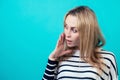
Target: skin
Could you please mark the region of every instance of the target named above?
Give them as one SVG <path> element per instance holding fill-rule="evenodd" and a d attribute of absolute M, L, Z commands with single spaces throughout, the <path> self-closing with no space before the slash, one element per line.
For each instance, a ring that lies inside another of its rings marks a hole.
<path fill-rule="evenodd" d="M 50 53 L 49 59 L 54 61 L 58 60 L 58 58 L 63 56 L 67 54 L 71 54 L 72 53 L 72 49 L 64 50 L 63 46 L 64 48 L 64 41 L 66 41 L 67 45 L 67 46 L 71 48 L 72 47 L 79 47 L 79 33 L 76 26 L 77 26 L 77 18 L 75 16 L 69 15 L 68 15 L 65 21 L 64 33 L 61 34 L 58 40 L 55 48 L 51 54 Z"/>
<path fill-rule="evenodd" d="M 68 15 L 65 21 L 65 25 L 64 29 L 65 37 L 67 44 L 68 47 L 75 47 L 75 46 L 79 47 L 79 34 L 78 30 L 76 26 L 77 26 L 77 18 L 75 16 L 69 15 Z"/>

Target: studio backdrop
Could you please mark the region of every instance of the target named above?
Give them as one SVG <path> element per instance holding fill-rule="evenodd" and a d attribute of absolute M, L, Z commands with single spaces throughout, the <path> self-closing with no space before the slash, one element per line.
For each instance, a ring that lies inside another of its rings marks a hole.
<path fill-rule="evenodd" d="M 96 14 L 100 28 L 106 40 L 106 44 L 103 48 L 106 50 L 112 51 L 115 54 L 118 66 L 119 68 L 120 66 L 120 59 L 119 61 L 120 55 L 120 4 L 120 0 L 0 0 L 0 80 L 41 80 L 43 74 L 46 66 L 47 60 L 49 55 L 55 47 L 57 40 L 59 36 L 63 31 L 63 24 L 64 16 L 66 12 L 73 8 L 81 5 L 85 5 L 88 6 L 94 10 Z M 119 74 L 120 73 L 120 69 L 118 69 Z"/>

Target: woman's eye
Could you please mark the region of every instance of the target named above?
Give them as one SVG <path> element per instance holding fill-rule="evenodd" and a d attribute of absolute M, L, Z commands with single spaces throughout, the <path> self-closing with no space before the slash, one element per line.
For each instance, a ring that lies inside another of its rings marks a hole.
<path fill-rule="evenodd" d="M 78 31 L 75 29 L 71 30 L 75 33 Z"/>

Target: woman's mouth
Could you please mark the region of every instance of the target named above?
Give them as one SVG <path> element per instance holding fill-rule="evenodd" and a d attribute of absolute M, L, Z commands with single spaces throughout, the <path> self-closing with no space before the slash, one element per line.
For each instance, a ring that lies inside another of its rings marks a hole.
<path fill-rule="evenodd" d="M 71 43 L 73 41 L 69 40 L 65 40 L 68 42 L 66 43 Z"/>

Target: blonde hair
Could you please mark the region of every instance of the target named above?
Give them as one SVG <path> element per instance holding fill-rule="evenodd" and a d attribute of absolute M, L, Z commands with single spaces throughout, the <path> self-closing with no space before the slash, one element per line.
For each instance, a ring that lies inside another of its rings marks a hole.
<path fill-rule="evenodd" d="M 92 65 L 98 69 L 101 69 L 102 67 L 102 62 L 100 58 L 101 56 L 101 54 L 97 54 L 97 51 L 96 50 L 100 48 L 104 45 L 105 45 L 105 41 L 103 36 L 99 28 L 97 20 L 94 12 L 89 7 L 85 6 L 80 6 L 78 7 L 77 7 L 71 10 L 65 15 L 64 24 L 65 26 L 65 21 L 67 16 L 70 15 L 77 17 L 78 21 L 77 24 L 78 22 L 77 27 L 79 32 L 80 40 L 79 48 L 80 50 L 80 54 L 81 56 L 79 57 Z M 67 44 L 65 48 L 66 49 L 68 49 Z"/>

